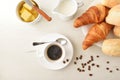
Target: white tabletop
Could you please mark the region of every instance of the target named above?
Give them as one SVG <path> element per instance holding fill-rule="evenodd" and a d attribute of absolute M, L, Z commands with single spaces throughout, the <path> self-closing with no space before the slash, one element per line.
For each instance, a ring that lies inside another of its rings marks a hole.
<path fill-rule="evenodd" d="M 0 57 L 0 80 L 106 80 L 120 80 L 120 71 L 115 71 L 116 67 L 120 67 L 120 58 L 118 57 L 110 57 L 103 54 L 100 48 L 96 46 L 92 46 L 92 47 L 85 51 L 83 51 L 81 46 L 84 38 L 81 28 L 76 29 L 73 27 L 73 23 L 74 19 L 84 12 L 87 7 L 93 0 L 85 0 L 85 6 L 79 9 L 77 13 L 73 19 L 69 21 L 63 21 L 59 19 L 56 15 L 53 15 L 51 11 L 52 11 L 55 6 L 57 0 L 39 0 L 41 8 L 49 14 L 53 19 L 51 22 L 47 22 L 46 20 L 42 18 L 40 22 L 36 24 L 32 25 L 26 24 L 18 20 L 16 16 L 16 6 L 20 0 L 3 0 L 1 1 L 0 10 Z M 28 52 L 35 49 L 32 46 L 32 42 L 38 40 L 43 36 L 50 33 L 59 33 L 64 35 L 69 38 L 73 45 L 74 49 L 74 56 L 72 61 L 68 66 L 63 69 L 54 71 L 52 70 L 47 69 L 40 65 L 38 56 L 37 55 L 34 51 L 32 52 Z M 86 68 L 86 72 L 78 72 L 77 69 L 81 64 L 81 62 L 86 62 L 84 61 L 88 60 L 91 55 L 95 56 L 99 54 L 100 58 L 96 58 L 93 62 L 100 65 L 100 68 L 94 68 L 90 71 L 89 72 Z M 82 61 L 78 61 L 77 65 L 74 65 L 75 57 L 81 55 L 82 54 L 83 55 L 83 59 Z M 110 73 L 104 68 L 109 67 L 114 72 Z M 110 61 L 110 64 L 106 64 L 106 61 Z M 89 76 L 90 73 L 94 75 L 91 77 Z M 77 0 L 78 2 L 81 0 Z"/>

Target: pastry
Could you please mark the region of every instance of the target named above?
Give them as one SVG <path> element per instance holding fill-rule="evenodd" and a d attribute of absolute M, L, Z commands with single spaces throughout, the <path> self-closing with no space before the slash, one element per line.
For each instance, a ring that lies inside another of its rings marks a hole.
<path fill-rule="evenodd" d="M 120 38 L 120 26 L 115 26 L 113 30 L 114 35 Z"/>
<path fill-rule="evenodd" d="M 106 18 L 106 22 L 113 25 L 120 26 L 120 18 L 119 20 L 120 16 L 120 4 L 118 5 L 117 5 L 110 9 L 110 10 L 107 17 Z"/>
<path fill-rule="evenodd" d="M 104 22 L 100 23 L 99 23 L 92 26 L 89 30 L 87 35 L 86 36 L 84 41 L 83 42 L 82 47 L 84 50 L 91 46 L 95 43 L 97 42 L 105 39 L 112 28 L 113 26 Z"/>
<path fill-rule="evenodd" d="M 103 21 L 108 13 L 108 8 L 107 8 L 100 4 L 98 4 L 98 5 L 90 7 L 86 12 L 81 15 L 83 16 L 78 17 L 74 22 L 74 27 L 78 28 L 78 27 L 89 24 L 95 23 L 99 23 Z"/>
<path fill-rule="evenodd" d="M 102 4 L 106 6 L 107 7 L 111 8 L 115 6 L 116 5 L 120 4 L 120 0 L 102 0 Z"/>
<path fill-rule="evenodd" d="M 120 39 L 106 39 L 108 40 L 104 40 L 102 47 L 102 50 L 104 54 L 111 56 L 120 56 Z"/>

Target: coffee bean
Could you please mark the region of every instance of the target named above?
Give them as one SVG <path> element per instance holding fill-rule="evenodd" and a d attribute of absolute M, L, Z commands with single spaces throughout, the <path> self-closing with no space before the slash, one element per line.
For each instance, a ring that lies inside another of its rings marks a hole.
<path fill-rule="evenodd" d="M 77 62 L 74 62 L 74 64 L 77 64 Z"/>
<path fill-rule="evenodd" d="M 84 63 L 84 67 L 85 66 L 88 64 Z"/>
<path fill-rule="evenodd" d="M 77 68 L 78 72 L 80 69 L 81 68 Z"/>
<path fill-rule="evenodd" d="M 87 64 L 91 63 L 89 62 L 88 60 Z"/>
<path fill-rule="evenodd" d="M 99 58 L 99 55 L 95 56 L 98 58 Z"/>
<path fill-rule="evenodd" d="M 79 68 L 76 69 L 80 72 L 83 71 Z"/>
<path fill-rule="evenodd" d="M 91 61 L 94 61 L 93 56 L 89 56 L 91 57 Z"/>
<path fill-rule="evenodd" d="M 84 65 L 84 63 L 81 63 L 82 68 L 86 67 Z"/>
<path fill-rule="evenodd" d="M 77 60 L 80 58 L 76 57 L 76 61 Z"/>
<path fill-rule="evenodd" d="M 81 63 L 82 66 L 84 66 L 84 63 Z"/>
<path fill-rule="evenodd" d="M 106 69 L 107 70 L 109 70 L 108 66 Z"/>
<path fill-rule="evenodd" d="M 84 56 L 80 55 L 79 59 L 83 59 L 81 58 Z"/>
<path fill-rule="evenodd" d="M 108 61 L 105 63 L 109 64 L 111 62 Z"/>
<path fill-rule="evenodd" d="M 81 72 L 81 69 L 78 71 Z"/>
<path fill-rule="evenodd" d="M 89 76 L 93 76 L 93 74 L 89 74 Z"/>
<path fill-rule="evenodd" d="M 88 66 L 88 70 L 90 71 L 91 70 L 91 66 Z"/>
<path fill-rule="evenodd" d="M 96 65 L 96 67 L 101 67 L 98 65 Z"/>
<path fill-rule="evenodd" d="M 80 70 L 83 72 L 85 72 L 85 70 Z"/>
<path fill-rule="evenodd" d="M 92 62 L 92 66 L 95 66 L 94 62 L 93 64 Z"/>
<path fill-rule="evenodd" d="M 69 62 L 69 59 L 66 59 L 67 62 Z"/>
<path fill-rule="evenodd" d="M 86 63 L 89 64 L 91 63 L 91 60 L 90 60 Z"/>
<path fill-rule="evenodd" d="M 64 64 L 67 62 L 63 61 Z"/>
<path fill-rule="evenodd" d="M 119 71 L 119 68 L 116 68 L 117 71 Z"/>
<path fill-rule="evenodd" d="M 114 71 L 111 70 L 108 72 L 112 73 Z"/>

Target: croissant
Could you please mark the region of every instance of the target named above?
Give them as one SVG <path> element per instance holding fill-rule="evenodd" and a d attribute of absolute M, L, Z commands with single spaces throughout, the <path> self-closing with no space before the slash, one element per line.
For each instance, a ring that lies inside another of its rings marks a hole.
<path fill-rule="evenodd" d="M 87 36 L 86 36 L 84 41 L 83 42 L 82 47 L 84 50 L 91 46 L 95 43 L 97 42 L 105 39 L 112 28 L 113 26 L 104 22 L 100 23 L 98 23 L 93 25 L 89 30 Z"/>
<path fill-rule="evenodd" d="M 95 23 L 99 23 L 103 21 L 108 13 L 108 8 L 107 8 L 100 4 L 98 4 L 98 5 L 90 7 L 86 12 L 81 15 L 83 16 L 78 17 L 74 22 L 74 27 L 77 28 L 84 25 Z"/>

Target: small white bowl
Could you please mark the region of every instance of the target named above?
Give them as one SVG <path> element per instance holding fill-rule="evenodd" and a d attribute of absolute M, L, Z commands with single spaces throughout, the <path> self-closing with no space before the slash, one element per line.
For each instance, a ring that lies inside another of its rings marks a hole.
<path fill-rule="evenodd" d="M 58 15 L 61 19 L 67 21 L 65 20 L 69 20 L 72 19 L 75 14 L 77 11 L 79 7 L 83 6 L 83 2 L 82 1 L 78 3 L 78 2 L 75 1 L 77 0 L 59 0 L 56 7 L 53 9 L 53 14 L 54 14 Z"/>
<path fill-rule="evenodd" d="M 37 15 L 36 19 L 32 20 L 34 21 L 28 22 L 27 22 L 21 19 L 23 18 L 20 17 L 20 13 L 19 12 L 22 6 L 25 2 L 24 1 L 20 1 L 17 6 L 16 9 L 16 14 L 19 20 L 25 23 L 34 24 L 40 21 L 41 19 L 41 15 L 39 13 L 38 16 Z M 35 2 L 38 6 L 39 7 L 40 7 L 38 3 L 36 2 Z"/>

